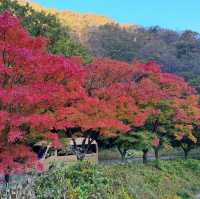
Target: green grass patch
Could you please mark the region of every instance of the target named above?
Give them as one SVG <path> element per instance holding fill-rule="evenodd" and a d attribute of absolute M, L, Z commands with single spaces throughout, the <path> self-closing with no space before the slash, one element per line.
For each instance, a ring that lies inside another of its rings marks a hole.
<path fill-rule="evenodd" d="M 177 161 L 160 161 L 158 166 L 153 161 L 147 165 L 144 165 L 140 163 L 134 163 L 123 165 L 101 166 L 103 165 L 92 165 L 89 163 L 82 163 L 72 166 L 59 168 L 46 172 L 39 177 L 35 186 L 38 199 L 44 199 L 44 192 L 46 197 L 50 186 L 51 187 L 49 198 L 53 195 L 59 199 L 60 195 L 58 194 L 63 194 L 63 190 L 67 190 L 65 194 L 68 199 L 189 199 L 194 197 L 194 195 L 200 192 L 200 160 L 189 160 L 187 161 L 179 160 Z M 52 188 L 56 191 L 56 194 L 53 193 Z"/>

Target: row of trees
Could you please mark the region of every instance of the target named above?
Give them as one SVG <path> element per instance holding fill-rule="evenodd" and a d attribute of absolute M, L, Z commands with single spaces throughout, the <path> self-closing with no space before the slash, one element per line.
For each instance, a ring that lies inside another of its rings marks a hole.
<path fill-rule="evenodd" d="M 109 140 L 116 145 L 123 159 L 129 149 L 138 149 L 143 151 L 144 162 L 146 162 L 148 150 L 154 148 L 156 160 L 159 158 L 159 150 L 164 147 L 170 146 L 182 148 L 187 159 L 188 152 L 193 148 L 197 146 L 199 139 L 199 97 L 191 87 L 181 78 L 168 73 L 162 73 L 158 65 L 152 62 L 150 62 L 143 64 L 136 62 L 130 65 L 126 63 L 107 59 L 98 59 L 88 66 L 89 80 L 89 94 L 92 93 L 92 95 L 102 100 L 103 98 L 109 105 L 109 107 L 114 106 L 114 110 L 111 109 L 117 119 L 128 125 L 129 130 L 125 133 L 122 133 Z"/>
<path fill-rule="evenodd" d="M 68 57 L 73 56 L 81 56 L 84 60 L 84 62 L 88 63 L 92 60 L 90 54 L 99 57 L 108 57 L 123 61 L 131 62 L 138 59 L 144 61 L 153 60 L 160 65 L 163 71 L 177 74 L 184 77 L 187 81 L 199 91 L 200 91 L 199 84 L 200 86 L 199 69 L 200 61 L 199 57 L 200 51 L 200 37 L 199 33 L 188 30 L 181 32 L 155 27 L 146 28 L 133 26 L 122 26 L 113 22 L 107 18 L 90 15 L 85 15 L 81 18 L 79 14 L 75 14 L 71 12 L 58 12 L 51 10 L 45 9 L 34 4 L 19 4 L 18 1 L 6 0 L 0 0 L 0 11 L 9 10 L 21 18 L 22 24 L 31 35 L 36 36 L 45 36 L 49 39 L 48 48 L 49 52 L 59 54 L 63 54 Z M 77 40 L 77 35 L 81 35 L 82 46 Z"/>
<path fill-rule="evenodd" d="M 82 160 L 87 152 L 86 141 L 90 144 L 99 137 L 114 137 L 118 139 L 120 151 L 127 150 L 127 146 L 138 146 L 144 153 L 144 160 L 150 147 L 154 148 L 157 159 L 160 148 L 170 141 L 173 146 L 180 146 L 187 152 L 198 143 L 199 127 L 200 118 L 199 97 L 193 89 L 180 77 L 167 73 L 161 72 L 159 66 L 152 62 L 145 63 L 135 62 L 131 64 L 109 59 L 95 59 L 89 64 L 83 64 L 80 58 L 75 57 L 67 58 L 61 55 L 48 54 L 46 38 L 30 36 L 20 23 L 19 19 L 15 17 L 9 12 L 3 12 L 0 16 L 0 173 L 22 172 L 35 166 L 40 170 L 42 166 L 37 162 L 37 157 L 32 150 L 32 145 L 40 140 L 47 140 L 56 148 L 62 147 L 61 137 L 71 137 L 74 142 L 74 148 L 78 150 L 75 138 L 79 136 L 84 137 L 81 149 L 77 154 L 77 158 Z"/>
<path fill-rule="evenodd" d="M 97 28 L 91 29 L 91 33 L 87 35 L 87 45 L 93 55 L 103 57 L 108 57 L 119 60 L 130 62 L 135 59 L 143 60 L 144 61 L 149 60 L 153 60 L 162 66 L 163 71 L 177 74 L 183 76 L 191 85 L 195 86 L 198 91 L 200 91 L 199 85 L 200 81 L 199 77 L 200 65 L 200 34 L 189 30 L 182 32 L 178 32 L 171 30 L 165 29 L 158 27 L 142 28 L 144 27 L 129 27 L 123 28 L 119 25 L 115 24 L 107 24 Z"/>
<path fill-rule="evenodd" d="M 20 17 L 22 24 L 31 35 L 36 36 L 44 36 L 48 38 L 48 49 L 50 53 L 63 54 L 68 57 L 73 56 L 81 56 L 86 64 L 92 60 L 90 54 L 99 57 L 108 57 L 123 61 L 131 62 L 138 59 L 144 61 L 153 60 L 160 65 L 163 71 L 177 74 L 184 77 L 187 81 L 199 91 L 200 91 L 199 67 L 200 63 L 199 55 L 200 53 L 200 35 L 196 32 L 188 30 L 181 32 L 155 27 L 145 28 L 133 26 L 124 26 L 114 23 L 110 20 L 103 17 L 99 17 L 91 15 L 84 15 L 83 19 L 78 16 L 80 15 L 69 12 L 58 12 L 38 7 L 34 4 L 19 4 L 18 1 L 6 0 L 0 0 L 0 11 L 8 10 L 12 11 L 15 15 Z M 78 34 L 82 35 L 81 38 L 82 46 L 76 39 Z"/>

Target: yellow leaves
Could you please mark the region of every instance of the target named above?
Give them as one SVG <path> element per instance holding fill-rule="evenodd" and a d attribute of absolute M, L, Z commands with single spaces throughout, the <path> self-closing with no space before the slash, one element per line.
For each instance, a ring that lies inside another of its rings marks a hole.
<path fill-rule="evenodd" d="M 188 98 L 188 104 L 191 104 L 189 105 L 193 104 L 194 105 L 198 105 L 199 96 L 195 95 L 190 95 L 192 96 L 188 96 L 187 100 Z"/>
<path fill-rule="evenodd" d="M 175 103 L 173 104 L 177 107 L 180 107 L 186 109 L 193 106 L 198 106 L 198 104 L 199 96 L 195 95 L 189 95 L 191 96 L 187 96 L 186 98 L 176 98 L 173 103 Z"/>
<path fill-rule="evenodd" d="M 193 127 L 192 125 L 182 124 L 176 124 L 175 127 L 177 131 L 175 134 L 175 136 L 176 140 L 181 141 L 185 136 L 193 142 L 195 143 L 197 142 L 197 138 L 193 135 Z"/>
<path fill-rule="evenodd" d="M 198 104 L 198 99 L 199 97 L 195 95 L 190 95 L 192 96 L 188 96 L 185 98 L 181 98 L 173 100 L 173 104 L 175 111 L 176 109 L 175 121 L 179 123 L 188 124 L 194 125 L 194 124 L 198 125 L 200 122 L 200 108 Z M 192 130 L 192 126 L 187 125 L 187 129 Z M 183 129 L 179 127 L 175 127 L 181 130 L 185 130 L 185 126 L 184 129 Z"/>
<path fill-rule="evenodd" d="M 184 134 L 181 132 L 177 132 L 175 135 L 175 139 L 179 141 L 181 141 L 183 138 Z"/>
<path fill-rule="evenodd" d="M 185 132 L 192 131 L 193 127 L 192 125 L 178 124 L 176 124 L 175 127 L 177 129 L 180 131 Z"/>
<path fill-rule="evenodd" d="M 165 150 L 169 152 L 174 149 L 173 148 L 169 143 L 168 143 L 164 143 L 164 148 L 167 149 Z"/>
<path fill-rule="evenodd" d="M 190 132 L 188 135 L 188 137 L 192 142 L 196 143 L 197 142 L 197 138 Z"/>
<path fill-rule="evenodd" d="M 161 199 L 180 199 L 182 198 L 176 195 L 172 195 L 174 196 L 169 196 Z"/>

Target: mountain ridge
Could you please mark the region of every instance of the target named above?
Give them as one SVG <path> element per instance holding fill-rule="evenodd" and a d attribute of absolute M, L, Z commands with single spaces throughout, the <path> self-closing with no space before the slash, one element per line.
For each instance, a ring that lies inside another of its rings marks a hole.
<path fill-rule="evenodd" d="M 19 3 L 23 5 L 27 3 L 35 10 L 44 12 L 48 14 L 56 15 L 59 20 L 60 20 L 62 24 L 69 27 L 73 33 L 75 33 L 79 40 L 83 42 L 84 38 L 84 37 L 87 33 L 89 31 L 94 28 L 96 28 L 109 24 L 113 24 L 118 25 L 122 28 L 129 29 L 135 29 L 140 26 L 132 24 L 124 24 L 120 23 L 115 20 L 108 17 L 102 15 L 98 15 L 94 13 L 82 13 L 69 10 L 65 9 L 63 10 L 59 10 L 52 8 L 46 8 L 39 4 L 29 0 L 17 0 Z"/>

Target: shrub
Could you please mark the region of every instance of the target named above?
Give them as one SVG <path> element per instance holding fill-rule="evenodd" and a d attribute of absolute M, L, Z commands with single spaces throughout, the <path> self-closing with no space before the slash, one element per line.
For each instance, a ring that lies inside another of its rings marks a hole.
<path fill-rule="evenodd" d="M 68 199 L 188 199 L 193 197 L 193 195 L 199 192 L 200 183 L 199 179 L 200 175 L 200 162 L 197 160 L 190 160 L 186 161 L 160 161 L 159 168 L 155 168 L 155 163 L 149 163 L 147 166 L 139 163 L 135 163 L 123 165 L 102 166 L 93 165 L 87 162 L 81 162 L 71 166 L 53 167 L 48 171 L 40 175 L 36 181 L 35 188 L 37 199 L 60 199 L 65 196 Z"/>
<path fill-rule="evenodd" d="M 80 162 L 80 163 L 67 167 L 68 166 L 60 167 L 52 167 L 51 170 L 44 173 L 38 178 L 35 185 L 35 189 L 38 199 L 59 199 L 65 195 L 69 199 L 78 199 L 93 198 L 98 199 L 106 198 L 107 188 L 110 181 L 103 175 L 102 171 L 95 166 L 88 162 Z"/>
<path fill-rule="evenodd" d="M 45 198 L 52 199 L 59 199 L 68 191 L 71 193 L 68 189 L 72 187 L 71 186 L 69 179 L 65 178 L 67 171 L 68 170 L 64 167 L 65 168 L 60 168 L 52 167 L 50 170 L 43 173 L 36 179 L 34 187 L 36 193 L 36 197 L 39 199 L 47 199 Z"/>
<path fill-rule="evenodd" d="M 70 181 L 74 189 L 78 191 L 79 193 L 79 198 L 85 198 L 89 197 L 94 198 L 105 198 L 106 192 L 107 189 L 109 184 L 109 180 L 104 176 L 102 170 L 97 168 L 97 166 L 92 164 L 88 162 L 82 162 L 84 163 L 79 163 L 68 168 L 68 171 L 66 176 Z"/>

